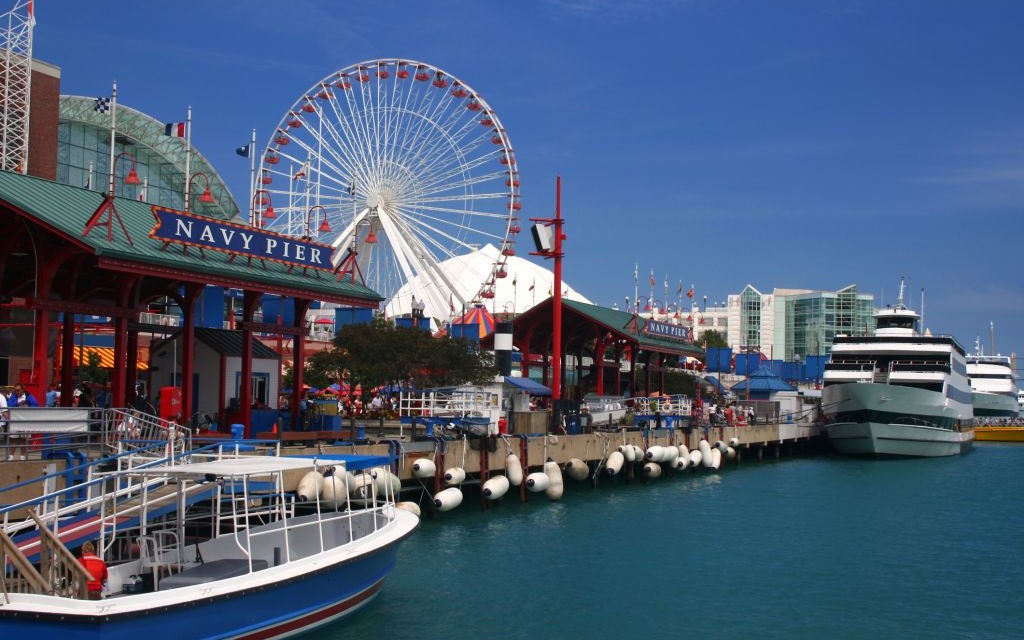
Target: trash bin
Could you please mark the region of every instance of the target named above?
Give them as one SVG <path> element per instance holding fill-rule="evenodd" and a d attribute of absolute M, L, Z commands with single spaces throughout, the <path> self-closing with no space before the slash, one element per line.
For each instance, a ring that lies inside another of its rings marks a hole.
<path fill-rule="evenodd" d="M 236 440 L 243 439 L 245 430 L 245 425 L 236 423 L 231 425 L 231 437 Z"/>
<path fill-rule="evenodd" d="M 364 424 L 358 424 L 356 432 L 356 440 L 363 440 L 367 438 L 365 434 L 366 428 Z"/>

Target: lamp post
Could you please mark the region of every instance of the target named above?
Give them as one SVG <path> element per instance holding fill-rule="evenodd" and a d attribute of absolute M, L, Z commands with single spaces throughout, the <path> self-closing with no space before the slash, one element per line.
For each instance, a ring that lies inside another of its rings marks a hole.
<path fill-rule="evenodd" d="M 203 179 L 205 187 L 199 198 L 199 202 L 205 205 L 213 204 L 215 200 L 210 190 L 210 185 L 208 176 L 203 172 L 197 172 L 189 178 L 189 193 L 191 193 L 191 185 L 194 180 L 199 177 Z M 186 201 L 185 206 L 186 212 L 191 210 L 191 202 Z"/>
<path fill-rule="evenodd" d="M 262 221 L 277 218 L 272 205 L 270 192 L 264 189 L 257 189 L 254 193 L 251 205 L 252 211 L 251 226 L 258 227 L 263 227 Z M 265 205 L 266 208 L 258 215 L 259 207 Z"/>
<path fill-rule="evenodd" d="M 109 191 L 112 196 L 114 194 L 116 166 L 119 160 L 123 157 L 130 159 L 130 167 L 128 173 L 124 179 L 124 184 L 135 186 L 142 183 L 138 176 L 136 170 L 136 160 L 133 154 L 124 150 L 116 155 L 112 164 L 112 168 L 109 183 Z"/>
<path fill-rule="evenodd" d="M 313 230 L 313 224 L 315 221 L 314 212 L 319 210 L 320 214 L 315 214 L 319 217 L 322 213 L 322 220 L 317 228 L 318 232 L 327 233 L 331 231 L 327 218 L 327 211 L 322 205 L 315 205 L 307 211 L 305 226 L 305 237 L 312 240 Z"/>

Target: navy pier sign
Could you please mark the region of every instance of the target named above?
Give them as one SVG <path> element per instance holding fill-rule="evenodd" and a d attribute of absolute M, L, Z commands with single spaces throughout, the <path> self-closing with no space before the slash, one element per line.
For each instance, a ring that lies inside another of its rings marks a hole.
<path fill-rule="evenodd" d="M 648 320 L 645 327 L 645 332 L 649 335 L 664 338 L 686 341 L 689 339 L 689 332 L 688 328 L 682 326 Z"/>
<path fill-rule="evenodd" d="M 271 232 L 254 227 L 210 218 L 164 208 L 153 205 L 152 210 L 157 222 L 150 232 L 150 237 L 168 243 L 174 243 L 214 250 L 257 259 L 268 260 L 301 267 L 332 270 L 333 266 L 331 259 L 333 250 L 331 246 L 308 240 Z"/>

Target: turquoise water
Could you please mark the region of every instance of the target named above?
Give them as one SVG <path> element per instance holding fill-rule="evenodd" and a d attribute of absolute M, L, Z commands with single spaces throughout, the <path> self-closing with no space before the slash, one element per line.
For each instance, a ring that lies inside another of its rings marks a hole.
<path fill-rule="evenodd" d="M 1024 628 L 1024 446 L 985 443 L 966 456 L 938 459 L 869 461 L 823 456 L 726 467 L 720 474 L 694 473 L 642 483 L 570 484 L 559 503 L 534 494 L 526 506 L 511 498 L 485 513 L 470 499 L 455 511 L 424 521 L 400 552 L 399 565 L 376 600 L 354 616 L 318 634 L 328 638 L 378 637 L 415 640 L 450 638 L 683 638 L 1021 638 Z"/>

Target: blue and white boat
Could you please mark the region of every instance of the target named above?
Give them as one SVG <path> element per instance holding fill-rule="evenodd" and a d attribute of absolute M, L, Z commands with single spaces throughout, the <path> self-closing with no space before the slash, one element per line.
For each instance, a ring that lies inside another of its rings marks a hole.
<path fill-rule="evenodd" d="M 347 467 L 386 464 L 388 459 L 355 455 L 351 461 L 258 455 L 201 460 L 197 456 L 129 467 L 101 478 L 109 499 L 98 507 L 94 540 L 109 564 L 109 577 L 102 600 L 85 599 L 88 577 L 55 533 L 61 524 L 46 525 L 33 514 L 42 528 L 32 556 L 7 533 L 2 537 L 3 589 L 0 593 L 0 632 L 5 638 L 60 637 L 112 640 L 168 635 L 180 638 L 270 639 L 286 637 L 325 625 L 361 608 L 375 597 L 395 564 L 399 544 L 417 528 L 418 516 L 396 506 L 393 484 L 363 482 Z M 298 477 L 315 479 L 318 486 L 332 486 L 331 500 L 298 501 L 295 490 Z M 155 518 L 144 513 L 160 504 L 163 497 L 180 507 Z"/>

